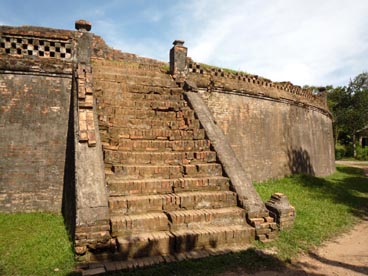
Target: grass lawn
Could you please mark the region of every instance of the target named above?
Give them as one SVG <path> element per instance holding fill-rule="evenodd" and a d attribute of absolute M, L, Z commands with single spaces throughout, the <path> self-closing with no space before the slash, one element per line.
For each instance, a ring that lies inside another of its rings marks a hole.
<path fill-rule="evenodd" d="M 42 213 L 21 213 L 19 214 L 0 214 L 0 275 L 32 275 L 36 276 L 49 275 L 66 275 L 73 270 L 74 264 L 74 258 L 71 245 L 61 215 Z"/>
<path fill-rule="evenodd" d="M 303 175 L 298 175 L 255 185 L 263 200 L 267 200 L 273 192 L 284 192 L 288 197 L 290 202 L 296 209 L 296 220 L 293 229 L 281 232 L 278 239 L 265 247 L 273 246 L 277 248 L 279 258 L 283 261 L 287 261 L 301 251 L 307 251 L 313 247 L 319 245 L 325 240 L 332 238 L 348 229 L 364 215 L 368 213 L 368 178 L 364 177 L 361 169 L 339 166 L 337 166 L 337 172 L 330 176 L 324 178 L 320 178 Z"/>
<path fill-rule="evenodd" d="M 222 272 L 231 270 L 254 271 L 281 267 L 300 252 L 307 251 L 327 239 L 331 238 L 348 229 L 367 212 L 368 204 L 368 178 L 364 177 L 360 169 L 339 166 L 336 173 L 328 177 L 322 178 L 300 175 L 284 178 L 255 185 L 264 200 L 268 199 L 273 192 L 282 192 L 288 196 L 289 200 L 296 208 L 297 216 L 293 229 L 282 232 L 276 241 L 264 245 L 256 242 L 254 247 L 244 252 L 170 264 L 164 264 L 131 272 L 117 273 L 110 275 L 215 275 Z M 48 214 L 0 214 L 0 231 L 1 235 L 0 244 L 0 275 L 71 275 L 74 263 L 71 245 L 64 227 L 62 217 Z M 258 248 L 272 248 L 277 254 L 273 256 L 264 255 L 259 252 Z"/>

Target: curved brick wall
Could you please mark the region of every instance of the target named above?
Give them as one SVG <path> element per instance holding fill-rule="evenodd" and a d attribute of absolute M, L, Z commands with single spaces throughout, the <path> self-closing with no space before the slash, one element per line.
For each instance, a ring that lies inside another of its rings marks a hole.
<path fill-rule="evenodd" d="M 334 157 L 331 118 L 317 111 L 281 102 L 267 100 L 241 95 L 217 92 L 209 93 L 205 92 L 203 95 L 217 122 L 223 130 L 243 167 L 249 174 L 250 178 L 254 181 L 259 181 L 283 176 L 298 172 L 307 173 L 314 175 L 328 175 L 334 171 Z"/>
<path fill-rule="evenodd" d="M 189 59 L 189 70 L 188 79 L 196 83 L 201 94 L 207 103 L 217 123 L 223 130 L 239 160 L 253 181 L 260 181 L 272 178 L 276 178 L 295 173 L 305 173 L 320 176 L 331 174 L 335 169 L 332 124 L 331 116 L 327 107 L 325 95 L 315 95 L 310 91 L 288 83 L 274 83 L 269 80 L 250 75 L 229 73 L 217 68 L 202 68 L 203 66 L 194 63 Z"/>

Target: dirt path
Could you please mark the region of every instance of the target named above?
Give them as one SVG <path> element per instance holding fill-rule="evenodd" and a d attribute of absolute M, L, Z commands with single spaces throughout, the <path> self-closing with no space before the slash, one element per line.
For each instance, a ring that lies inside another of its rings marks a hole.
<path fill-rule="evenodd" d="M 368 217 L 358 224 L 349 232 L 331 241 L 326 242 L 323 246 L 308 254 L 300 257 L 294 262 L 283 272 L 273 272 L 267 271 L 255 274 L 256 276 L 269 275 L 337 275 L 341 276 L 354 275 L 368 275 Z M 337 164 L 361 168 L 363 169 L 366 176 L 368 176 L 368 162 L 344 161 L 338 161 Z"/>
<path fill-rule="evenodd" d="M 355 226 L 352 230 L 337 238 L 326 243 L 314 251 L 306 255 L 302 255 L 296 260 L 280 271 L 264 271 L 251 274 L 245 272 L 241 269 L 235 271 L 223 273 L 220 276 L 298 276 L 308 275 L 315 276 L 323 276 L 327 275 L 336 276 L 357 276 L 368 275 L 368 218 L 367 218 Z"/>
<path fill-rule="evenodd" d="M 290 267 L 291 272 L 296 271 L 304 271 L 305 275 L 368 275 L 368 219 L 354 227 L 352 231 L 343 235 L 332 241 L 325 243 L 326 244 L 315 251 L 306 256 L 302 256 L 294 263 Z M 286 273 L 282 275 L 295 275 Z"/>
<path fill-rule="evenodd" d="M 243 276 L 247 275 L 264 276 L 279 276 L 284 275 L 288 276 L 311 275 L 315 276 L 320 275 L 343 276 L 368 275 L 368 217 L 366 217 L 350 231 L 340 236 L 333 240 L 327 242 L 322 246 L 308 254 L 301 256 L 281 271 L 264 271 L 253 274 L 246 273 L 240 270 L 221 274 L 221 276 Z M 368 177 L 368 162 L 342 161 L 338 161 L 337 164 L 362 168 Z"/>
<path fill-rule="evenodd" d="M 368 161 L 336 161 L 336 165 L 337 164 L 348 166 L 355 167 L 363 169 L 365 176 L 368 176 Z"/>

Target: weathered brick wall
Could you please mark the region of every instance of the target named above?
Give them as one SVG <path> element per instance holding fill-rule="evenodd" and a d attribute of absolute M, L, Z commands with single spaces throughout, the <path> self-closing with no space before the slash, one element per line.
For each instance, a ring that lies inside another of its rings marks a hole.
<path fill-rule="evenodd" d="M 61 212 L 64 185 L 68 127 L 71 91 L 72 87 L 72 57 L 73 51 L 72 32 L 33 27 L 14 28 L 1 26 L 0 31 L 0 211 L 9 212 L 28 211 L 42 211 Z"/>
<path fill-rule="evenodd" d="M 189 57 L 187 61 L 188 67 L 187 79 L 198 87 L 199 92 L 207 103 L 217 123 L 221 127 L 243 167 L 252 181 L 260 181 L 272 178 L 276 178 L 295 173 L 305 173 L 320 176 L 330 174 L 335 171 L 332 125 L 331 115 L 327 108 L 326 94 L 313 91 L 296 86 L 288 82 L 274 82 L 258 76 L 244 73 L 237 73 L 219 68 L 195 63 Z"/>
<path fill-rule="evenodd" d="M 335 170 L 334 162 L 333 139 L 331 118 L 318 111 L 283 102 L 251 97 L 245 95 L 216 92 L 209 93 L 205 91 L 203 95 L 217 122 L 223 130 L 243 167 L 249 174 L 250 178 L 254 181 L 259 181 L 300 172 L 315 175 L 328 175 Z"/>
<path fill-rule="evenodd" d="M 11 74 L 0 74 L 0 99 L 1 105 L 0 114 L 0 173 L 1 177 L 0 192 L 0 210 L 5 211 L 31 211 L 38 210 L 60 212 L 61 207 L 65 160 L 71 85 L 71 79 L 46 76 Z"/>

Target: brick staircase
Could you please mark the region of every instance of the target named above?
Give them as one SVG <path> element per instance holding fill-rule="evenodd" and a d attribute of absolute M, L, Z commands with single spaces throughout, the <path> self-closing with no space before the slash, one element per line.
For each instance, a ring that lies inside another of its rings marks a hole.
<path fill-rule="evenodd" d="M 93 60 L 93 74 L 99 119 L 99 127 L 103 146 L 107 188 L 109 192 L 109 205 L 111 220 L 111 236 L 117 240 L 117 259 L 124 260 L 157 256 L 165 256 L 200 250 L 221 250 L 235 246 L 246 246 L 255 237 L 255 230 L 247 224 L 244 210 L 237 206 L 237 195 L 230 190 L 229 179 L 223 175 L 223 170 L 193 110 L 188 106 L 181 89 L 177 87 L 174 81 L 157 66 L 137 67 L 137 65 L 124 62 Z"/>

